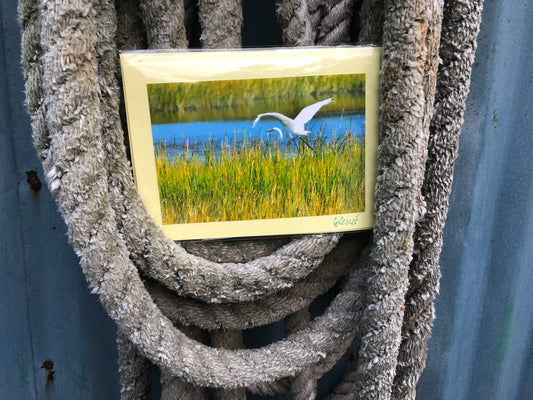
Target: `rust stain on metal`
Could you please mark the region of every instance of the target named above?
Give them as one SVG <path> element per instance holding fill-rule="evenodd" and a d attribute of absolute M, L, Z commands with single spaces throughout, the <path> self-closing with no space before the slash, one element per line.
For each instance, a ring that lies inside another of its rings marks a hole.
<path fill-rule="evenodd" d="M 28 170 L 30 171 L 26 171 L 27 178 L 27 182 L 30 187 L 31 190 L 36 193 L 37 192 L 41 190 L 42 184 L 40 180 L 36 171 L 34 170 Z"/>
<path fill-rule="evenodd" d="M 45 360 L 40 368 L 44 368 L 46 372 L 47 376 L 47 379 L 46 384 L 48 387 L 52 382 L 53 384 L 55 371 L 53 369 L 54 365 L 53 361 L 49 360 Z"/>

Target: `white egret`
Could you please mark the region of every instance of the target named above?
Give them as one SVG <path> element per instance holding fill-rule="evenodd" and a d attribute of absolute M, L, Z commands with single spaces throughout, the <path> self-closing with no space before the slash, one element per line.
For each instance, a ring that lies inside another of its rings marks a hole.
<path fill-rule="evenodd" d="M 259 114 L 254 121 L 252 128 L 254 128 L 261 118 L 267 117 L 271 117 L 280 121 L 284 128 L 286 134 L 292 139 L 296 136 L 303 141 L 302 137 L 308 137 L 308 135 L 311 131 L 305 129 L 305 124 L 312 119 L 314 115 L 318 112 L 320 108 L 332 102 L 334 98 L 330 98 L 310 105 L 302 109 L 298 115 L 293 119 L 290 118 L 282 114 L 274 112 Z M 272 128 L 272 130 L 277 130 L 281 138 L 283 138 L 283 132 L 278 128 Z"/>
<path fill-rule="evenodd" d="M 280 136 L 281 141 L 283 138 L 283 131 L 280 129 L 276 127 L 274 127 L 272 128 L 267 130 L 266 132 L 268 132 L 277 131 Z M 303 142 L 314 152 L 316 152 L 316 151 L 310 144 L 299 137 L 302 141 Z M 291 138 L 292 140 L 292 137 Z"/>

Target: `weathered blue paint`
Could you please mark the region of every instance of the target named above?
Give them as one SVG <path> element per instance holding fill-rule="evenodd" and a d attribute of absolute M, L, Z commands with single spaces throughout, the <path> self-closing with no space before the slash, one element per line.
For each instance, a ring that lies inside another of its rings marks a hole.
<path fill-rule="evenodd" d="M 28 299 L 26 298 L 24 260 L 24 246 L 20 216 L 17 175 L 13 145 L 13 141 L 10 131 L 12 124 L 9 97 L 4 95 L 8 90 L 6 75 L 5 42 L 5 32 L 3 29 L 0 33 L 0 52 L 2 56 L 0 60 L 0 109 L 0 166 L 2 171 L 0 175 L 0 333 L 0 364 L 9 365 L 9 371 L 0 375 L 0 398 L 35 398 L 35 380 L 32 355 L 33 351 L 29 326 L 28 309 Z M 0 7 L 0 15 L 3 21 L 3 11 Z"/>
<path fill-rule="evenodd" d="M 24 92 L 20 63 L 20 35 L 16 17 L 16 0 L 2 1 L 0 8 L 2 26 L 0 46 L 0 113 L 0 227 L 1 231 L 0 280 L 0 367 L 0 399 L 12 400 L 47 399 L 108 399 L 119 398 L 118 374 L 116 361 L 115 328 L 99 304 L 96 296 L 90 294 L 77 260 L 66 239 L 66 229 L 45 186 L 35 194 L 26 182 L 26 171 L 35 170 L 44 184 L 44 177 L 32 145 L 30 123 L 23 106 Z M 55 381 L 46 385 L 46 371 L 40 367 L 47 358 L 54 361 Z"/>
<path fill-rule="evenodd" d="M 456 170 L 441 262 L 443 275 L 440 294 L 437 300 L 437 317 L 430 345 L 427 367 L 419 386 L 417 399 L 471 400 L 484 399 L 524 400 L 533 398 L 533 227 L 533 158 L 529 152 L 533 144 L 532 41 L 533 4 L 524 0 L 486 1 L 478 51 Z M 23 85 L 20 64 L 20 35 L 16 21 L 16 0 L 2 0 L 0 9 L 0 246 L 0 400 L 53 399 L 119 399 L 115 342 L 116 329 L 88 288 L 75 256 L 66 240 L 66 229 L 46 188 L 34 193 L 26 182 L 26 171 L 35 170 L 43 183 L 44 179 L 31 142 L 30 123 L 23 107 Z M 54 362 L 55 381 L 47 386 L 45 370 L 40 367 L 47 358 Z M 276 329 L 249 332 L 272 339 L 280 332 Z M 250 35 L 250 44 L 259 43 L 259 38 Z M 254 15 L 247 7 L 244 14 Z"/>

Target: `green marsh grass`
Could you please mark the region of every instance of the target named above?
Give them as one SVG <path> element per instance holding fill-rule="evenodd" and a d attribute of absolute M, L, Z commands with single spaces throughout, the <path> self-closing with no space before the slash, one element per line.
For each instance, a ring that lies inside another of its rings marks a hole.
<path fill-rule="evenodd" d="M 326 142 L 319 133 L 311 142 L 316 153 L 303 143 L 280 142 L 276 139 L 254 140 L 247 136 L 240 138 L 226 138 L 222 146 L 216 146 L 214 142 L 198 143 L 167 146 L 163 143 L 156 145 L 156 164 L 164 224 L 282 218 L 350 213 L 364 211 L 364 140 L 349 132 L 342 132 Z"/>

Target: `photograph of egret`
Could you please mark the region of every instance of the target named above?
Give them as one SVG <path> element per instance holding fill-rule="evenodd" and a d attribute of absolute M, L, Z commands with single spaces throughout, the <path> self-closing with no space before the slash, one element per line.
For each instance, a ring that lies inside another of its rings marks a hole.
<path fill-rule="evenodd" d="M 163 224 L 172 224 L 302 217 L 357 213 L 365 210 L 365 74 L 344 74 L 294 77 L 148 84 L 147 87 L 158 184 Z"/>

